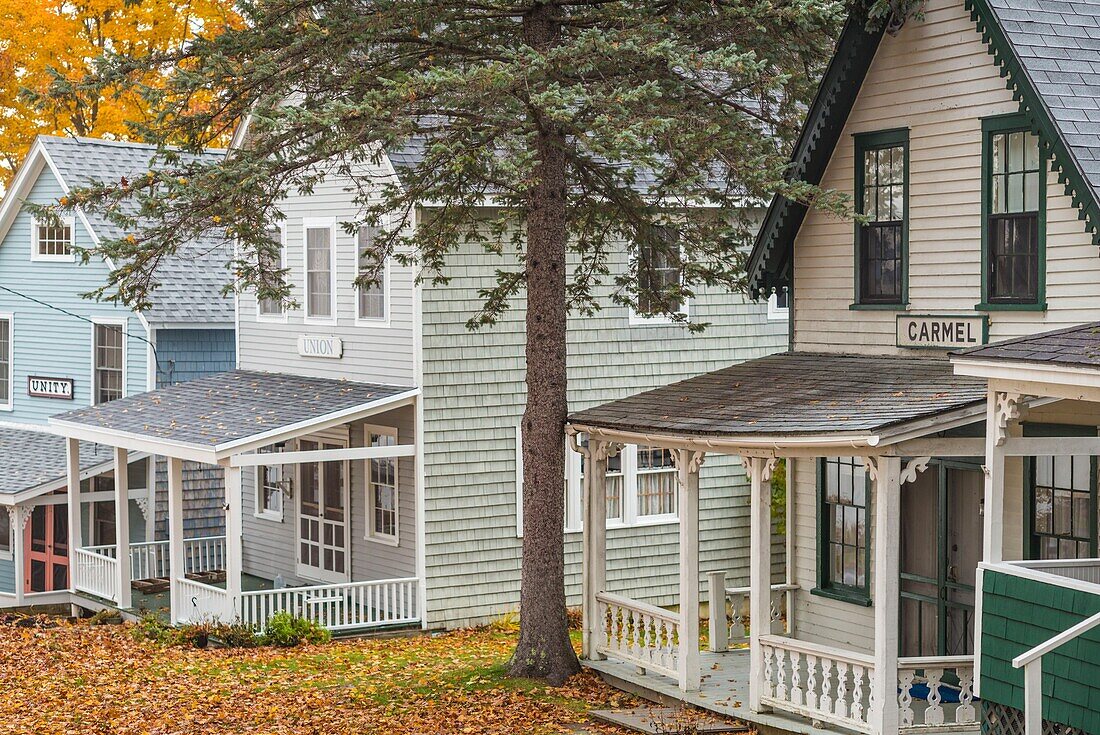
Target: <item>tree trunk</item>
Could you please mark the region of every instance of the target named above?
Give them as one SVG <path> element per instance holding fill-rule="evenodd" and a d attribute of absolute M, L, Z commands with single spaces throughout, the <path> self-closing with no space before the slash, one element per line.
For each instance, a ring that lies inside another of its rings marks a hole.
<path fill-rule="evenodd" d="M 565 137 L 560 128 L 536 110 L 532 114 L 537 130 L 535 146 L 538 159 L 527 215 L 526 283 L 527 287 L 526 335 L 526 370 L 527 402 L 522 424 L 524 529 L 519 640 L 509 668 L 513 675 L 539 678 L 558 685 L 581 669 L 569 638 L 564 589 L 564 429 L 567 412 L 566 339 L 566 188 Z M 525 40 L 536 49 L 549 49 L 558 42 L 561 27 L 553 4 L 536 4 L 524 19 Z"/>

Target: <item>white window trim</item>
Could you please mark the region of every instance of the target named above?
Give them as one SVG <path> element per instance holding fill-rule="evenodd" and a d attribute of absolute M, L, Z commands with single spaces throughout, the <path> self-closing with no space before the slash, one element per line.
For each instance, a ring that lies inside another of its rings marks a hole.
<path fill-rule="evenodd" d="M 360 315 L 359 292 L 359 286 L 355 287 L 354 313 L 356 326 L 369 327 L 389 327 L 391 323 L 391 262 L 388 258 L 383 269 L 383 293 L 385 317 L 381 318 L 364 317 Z"/>
<path fill-rule="evenodd" d="M 651 326 L 670 325 L 679 324 L 671 316 L 664 314 L 649 315 L 639 314 L 632 305 L 628 309 L 629 315 L 628 320 L 629 326 Z M 686 318 L 690 318 L 691 308 L 691 299 L 685 298 L 680 309 L 677 313 L 682 315 Z M 681 247 L 681 262 L 686 257 L 686 251 Z M 681 285 L 684 283 L 681 275 Z"/>
<path fill-rule="evenodd" d="M 97 405 L 96 400 L 97 385 L 96 380 L 96 327 L 100 325 L 119 326 L 122 332 L 122 398 L 128 397 L 128 379 L 129 375 L 128 364 L 128 347 L 129 339 L 127 318 L 92 317 L 90 328 L 90 348 L 89 405 L 93 406 Z"/>
<path fill-rule="evenodd" d="M 789 307 L 778 307 L 778 293 L 774 292 L 768 296 L 767 307 L 767 316 L 768 320 L 777 321 L 784 321 L 789 319 Z M 788 293 L 788 305 L 790 296 Z"/>
<path fill-rule="evenodd" d="M 31 262 L 59 262 L 74 263 L 76 258 L 75 249 L 76 230 L 75 223 L 75 217 L 69 216 L 60 218 L 60 224 L 69 226 L 71 238 L 69 255 L 61 255 L 39 254 L 38 228 L 45 223 L 35 217 L 31 217 Z"/>
<path fill-rule="evenodd" d="M 638 476 L 648 471 L 638 471 L 637 456 L 637 445 L 626 445 L 621 453 L 623 480 L 622 519 L 607 519 L 605 527 L 609 530 L 624 528 L 679 524 L 678 513 L 643 516 L 638 514 Z M 566 457 L 566 510 L 565 529 L 566 533 L 575 533 L 583 531 L 583 494 L 580 455 L 569 448 Z"/>
<path fill-rule="evenodd" d="M 258 322 L 275 323 L 287 323 L 288 319 L 288 310 L 285 304 L 281 305 L 280 313 L 276 314 L 266 314 L 261 311 L 261 299 L 257 296 L 255 300 L 256 304 L 256 317 Z M 279 234 L 281 247 L 281 268 L 285 269 L 289 267 L 289 256 L 287 244 L 287 231 L 285 222 L 280 222 L 273 226 L 279 230 Z M 290 282 L 289 273 L 286 278 L 288 285 Z M 304 229 L 303 231 L 303 248 L 304 246 Z"/>
<path fill-rule="evenodd" d="M 0 506 L 0 512 L 6 515 L 9 519 L 9 531 L 8 546 L 7 551 L 0 547 L 0 560 L 10 561 L 14 559 L 14 554 L 16 539 L 15 529 L 17 525 L 16 519 L 12 518 L 9 509 L 14 508 L 19 508 L 24 513 L 30 512 L 30 508 L 23 508 L 20 506 Z M 15 578 L 19 579 L 20 575 L 17 573 Z M 19 541 L 24 541 L 21 537 Z"/>
<path fill-rule="evenodd" d="M 0 321 L 7 321 L 9 325 L 9 343 L 8 368 L 8 391 L 6 396 L 0 396 L 0 400 L 4 401 L 0 406 L 0 411 L 4 411 L 9 412 L 14 411 L 14 396 L 15 390 L 14 386 L 15 372 L 14 368 L 15 336 L 15 324 L 14 313 L 8 312 L 0 312 Z"/>
<path fill-rule="evenodd" d="M 367 518 L 364 539 L 372 542 L 395 547 L 400 546 L 400 524 L 401 520 L 400 505 L 401 496 L 400 477 L 400 459 L 395 457 L 391 459 L 395 464 L 394 487 L 395 496 L 394 513 L 395 533 L 391 535 L 381 534 L 375 531 L 374 522 L 374 496 L 370 471 L 370 459 L 362 460 L 365 481 Z M 370 435 L 374 434 L 392 437 L 397 443 L 398 439 L 398 428 L 376 425 L 363 425 L 365 447 L 370 445 Z"/>
<path fill-rule="evenodd" d="M 301 238 L 303 271 L 302 275 L 303 295 L 302 309 L 303 313 L 303 322 L 307 324 L 332 325 L 337 324 L 337 284 L 336 239 L 337 231 L 335 217 L 311 218 L 307 217 L 302 219 L 302 233 Z M 328 229 L 330 233 L 330 316 L 310 316 L 310 308 L 309 274 L 308 261 L 308 233 L 309 229 Z"/>
<path fill-rule="evenodd" d="M 263 488 L 260 481 L 261 475 L 261 466 L 257 466 L 254 471 L 253 483 L 254 493 L 253 516 L 256 518 L 279 523 L 284 523 L 287 502 L 291 499 L 284 492 L 282 500 L 282 511 L 278 512 L 262 507 Z M 291 448 L 293 439 L 286 443 L 286 447 Z M 296 469 L 292 467 L 291 472 L 296 476 Z M 274 457 L 279 453 L 269 453 Z M 281 465 L 285 468 L 287 465 Z"/>

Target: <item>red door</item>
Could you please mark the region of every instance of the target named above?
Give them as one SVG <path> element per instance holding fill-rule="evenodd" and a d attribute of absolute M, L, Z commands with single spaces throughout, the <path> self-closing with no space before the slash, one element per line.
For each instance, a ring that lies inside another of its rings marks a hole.
<path fill-rule="evenodd" d="M 25 592 L 41 592 L 68 589 L 68 524 L 67 507 L 63 505 L 42 505 L 33 507 L 27 529 L 24 534 L 25 552 Z"/>

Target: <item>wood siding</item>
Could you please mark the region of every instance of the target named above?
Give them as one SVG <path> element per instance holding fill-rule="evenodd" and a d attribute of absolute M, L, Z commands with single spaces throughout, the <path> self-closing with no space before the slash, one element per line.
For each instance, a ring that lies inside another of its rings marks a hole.
<path fill-rule="evenodd" d="M 884 37 L 822 182 L 823 187 L 853 193 L 854 134 L 898 128 L 910 128 L 909 313 L 972 313 L 981 296 L 981 118 L 1018 111 L 961 0 L 929 0 L 924 21 L 909 21 L 897 37 Z M 851 311 L 854 294 L 854 230 L 852 222 L 811 211 L 795 242 L 793 343 L 796 349 L 895 354 L 895 311 Z M 1100 280 L 1100 258 L 1053 173 L 1048 178 L 1046 312 L 998 311 L 990 313 L 990 341 L 1096 320 L 1094 300 Z"/>
<path fill-rule="evenodd" d="M 477 289 L 489 286 L 502 260 L 468 246 L 450 259 L 448 286 L 423 288 L 423 337 L 425 432 L 426 555 L 429 625 L 450 627 L 479 623 L 519 607 L 521 541 L 516 530 L 516 431 L 524 406 L 524 302 L 519 298 L 496 326 L 471 333 L 463 325 L 481 304 Z M 691 306 L 692 318 L 712 324 L 704 333 L 694 336 L 676 325 L 631 326 L 626 308 L 611 306 L 606 289 L 600 296 L 604 309 L 593 317 L 571 317 L 568 341 L 570 410 L 577 410 L 780 350 L 786 347 L 786 322 L 766 319 L 766 304 L 748 302 L 740 296 L 705 290 Z M 731 583 L 748 583 L 748 490 L 742 469 L 730 457 L 709 457 L 701 473 L 701 571 L 729 570 Z M 613 530 L 608 533 L 608 589 L 664 606 L 676 602 L 678 578 L 678 527 L 675 523 Z M 569 603 L 579 605 L 580 533 L 567 535 L 566 550 Z M 781 570 L 783 542 L 779 538 L 774 546 Z M 625 258 L 613 267 L 625 267 Z"/>

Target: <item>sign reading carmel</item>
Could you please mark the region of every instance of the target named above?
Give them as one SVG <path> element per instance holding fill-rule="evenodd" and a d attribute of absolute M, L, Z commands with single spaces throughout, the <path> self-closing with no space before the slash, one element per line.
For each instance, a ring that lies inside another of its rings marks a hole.
<path fill-rule="evenodd" d="M 34 397 L 68 400 L 72 400 L 74 396 L 74 381 L 70 378 L 60 378 L 33 376 L 28 376 L 28 395 Z"/>
<path fill-rule="evenodd" d="M 897 315 L 896 343 L 898 347 L 919 348 L 959 349 L 984 344 L 987 338 L 986 315 Z"/>
<path fill-rule="evenodd" d="M 298 338 L 298 354 L 305 357 L 312 357 L 338 359 L 342 357 L 342 339 L 332 336 L 317 336 L 303 335 Z"/>

